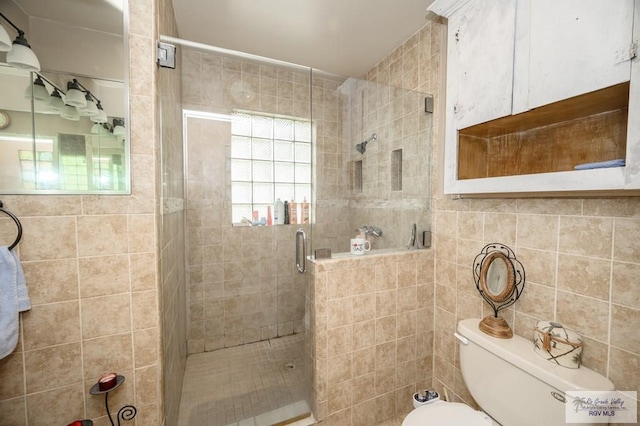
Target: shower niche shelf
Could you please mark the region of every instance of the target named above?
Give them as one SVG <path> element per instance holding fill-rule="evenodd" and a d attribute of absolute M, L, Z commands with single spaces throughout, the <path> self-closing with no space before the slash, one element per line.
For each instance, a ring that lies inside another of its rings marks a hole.
<path fill-rule="evenodd" d="M 391 167 L 391 191 L 402 191 L 402 174 L 403 170 L 402 163 L 402 149 L 397 149 L 392 151 L 391 152 L 391 159 L 390 163 Z"/>

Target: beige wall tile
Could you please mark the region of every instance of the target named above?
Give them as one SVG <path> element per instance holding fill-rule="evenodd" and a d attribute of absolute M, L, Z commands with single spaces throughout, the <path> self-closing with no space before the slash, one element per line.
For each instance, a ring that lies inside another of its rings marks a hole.
<path fill-rule="evenodd" d="M 353 321 L 358 322 L 362 321 L 369 320 L 375 317 L 376 313 L 376 300 L 377 295 L 373 293 L 368 294 L 358 295 L 353 297 Z"/>
<path fill-rule="evenodd" d="M 640 274 L 640 264 L 625 263 L 619 262 L 613 262 L 612 287 L 612 302 L 622 305 L 629 306 L 636 309 L 640 309 L 640 286 L 637 285 L 637 279 Z"/>
<path fill-rule="evenodd" d="M 613 251 L 613 256 L 615 260 L 638 263 L 640 263 L 640 219 L 615 219 L 614 234 L 615 241 Z"/>
<path fill-rule="evenodd" d="M 328 330 L 327 333 L 328 356 L 331 357 L 345 354 L 353 350 L 353 343 L 352 326 L 351 325 Z"/>
<path fill-rule="evenodd" d="M 353 350 L 355 351 L 367 347 L 373 346 L 375 343 L 375 320 L 366 321 L 353 324 Z"/>
<path fill-rule="evenodd" d="M 559 244 L 559 252 L 610 259 L 611 251 L 613 232 L 613 220 L 609 218 L 600 218 L 569 216 L 561 216 L 559 233 L 560 237 Z"/>
<path fill-rule="evenodd" d="M 0 377 L 4 378 L 0 382 L 0 401 L 25 395 L 24 371 L 23 354 L 20 352 L 15 352 L 0 360 Z M 0 420 L 4 419 L 0 410 Z"/>
<path fill-rule="evenodd" d="M 640 389 L 640 355 L 622 350 L 614 346 L 610 346 L 609 371 L 609 377 L 619 390 L 633 390 Z"/>
<path fill-rule="evenodd" d="M 328 322 L 327 326 L 330 328 L 335 328 L 351 324 L 353 320 L 353 306 L 351 297 L 349 297 L 340 299 L 330 300 L 327 305 L 328 309 Z"/>
<path fill-rule="evenodd" d="M 146 404 L 137 406 L 138 410 L 138 413 L 136 417 L 136 422 L 140 424 L 147 424 L 152 425 L 161 424 L 160 413 L 162 412 L 159 408 L 159 404 Z"/>
<path fill-rule="evenodd" d="M 640 333 L 637 331 L 640 330 L 640 310 L 633 309 L 623 306 L 611 304 L 611 344 L 619 348 L 636 353 L 640 353 Z"/>
<path fill-rule="evenodd" d="M 78 259 L 78 265 L 80 288 L 80 294 L 82 298 L 110 295 L 127 292 L 130 290 L 129 274 L 129 259 L 127 255 L 117 255 L 113 256 L 102 256 L 82 258 Z"/>
<path fill-rule="evenodd" d="M 60 387 L 60 386 L 74 383 L 78 383 L 82 381 L 82 373 L 78 368 L 82 361 L 81 352 L 81 346 L 79 342 L 74 343 L 25 352 L 25 361 L 26 383 L 27 393 L 31 393 Z"/>
<path fill-rule="evenodd" d="M 415 335 L 417 326 L 417 311 L 407 311 L 409 312 L 399 313 L 396 318 L 396 334 L 397 338 Z M 432 312 L 432 309 L 427 311 Z"/>
<path fill-rule="evenodd" d="M 23 313 L 24 346 L 26 351 L 64 343 L 76 342 L 80 340 L 80 318 L 79 305 L 78 301 L 71 301 L 52 304 L 34 306 L 30 311 Z"/>
<path fill-rule="evenodd" d="M 393 290 L 379 291 L 375 293 L 376 302 L 375 303 L 375 317 L 378 318 L 396 314 L 397 298 L 397 290 Z"/>
<path fill-rule="evenodd" d="M 26 397 L 17 398 L 6 400 L 0 400 L 0 423 L 7 426 L 27 426 L 26 403 Z"/>
<path fill-rule="evenodd" d="M 93 256 L 113 254 L 126 253 L 128 244 L 127 239 L 127 216 L 123 215 L 102 215 L 100 216 L 81 216 L 77 218 L 78 225 L 78 254 L 81 256 Z"/>
<path fill-rule="evenodd" d="M 397 284 L 399 288 L 404 287 L 415 286 L 417 283 L 417 266 L 415 261 L 411 261 L 407 262 L 399 262 L 397 266 Z"/>
<path fill-rule="evenodd" d="M 417 299 L 417 286 L 412 286 L 410 287 L 405 287 L 397 289 L 397 312 L 400 313 L 410 311 L 416 309 Z"/>
<path fill-rule="evenodd" d="M 605 376 L 607 375 L 607 361 L 608 353 L 607 355 L 608 346 L 604 343 L 593 340 L 583 336 L 582 338 L 584 346 L 582 352 L 582 363 L 587 367 Z"/>
<path fill-rule="evenodd" d="M 395 399 L 394 394 L 395 393 L 391 392 L 380 396 L 376 398 L 376 422 L 381 423 L 394 417 L 395 415 Z"/>
<path fill-rule="evenodd" d="M 457 238 L 457 212 L 445 211 L 434 211 L 435 217 L 435 229 L 436 233 L 440 236 L 452 238 Z"/>
<path fill-rule="evenodd" d="M 156 259 L 154 253 L 134 253 L 129 255 L 129 259 L 131 278 L 131 289 L 134 291 L 150 290 L 155 288 L 156 279 L 155 266 Z"/>
<path fill-rule="evenodd" d="M 488 243 L 499 242 L 508 245 L 514 245 L 516 236 L 516 229 L 517 217 L 515 214 L 485 213 L 484 218 L 484 242 Z"/>
<path fill-rule="evenodd" d="M 611 261 L 605 260 L 560 254 L 558 256 L 558 288 L 593 297 L 605 300 L 609 299 L 611 267 Z"/>
<path fill-rule="evenodd" d="M 436 285 L 436 294 L 435 305 L 439 308 L 443 309 L 451 313 L 455 313 L 456 305 L 456 289 L 449 285 Z M 464 289 L 469 291 L 470 289 Z"/>
<path fill-rule="evenodd" d="M 81 203 L 79 197 L 48 195 L 45 197 L 29 197 L 22 195 L 3 195 L 3 201 L 6 207 L 11 209 L 18 217 L 27 216 L 60 216 L 81 214 Z"/>
<path fill-rule="evenodd" d="M 483 241 L 484 215 L 479 212 L 460 212 L 458 215 L 458 223 L 457 225 L 459 238 L 478 241 Z"/>
<path fill-rule="evenodd" d="M 78 282 L 77 261 L 74 259 L 66 259 L 62 260 L 45 261 L 27 262 L 21 262 L 25 276 L 25 280 L 28 286 L 29 295 L 32 306 L 45 303 L 52 303 L 73 300 L 78 298 Z"/>
<path fill-rule="evenodd" d="M 606 342 L 608 338 L 608 326 L 609 304 L 602 301 L 562 291 L 558 291 L 557 306 L 557 321 L 569 328 L 573 328 L 577 332 L 586 336 L 602 342 Z"/>
<path fill-rule="evenodd" d="M 21 261 L 28 261 L 47 260 L 71 258 L 75 257 L 77 251 L 75 238 L 69 238 L 76 234 L 76 221 L 74 217 L 61 216 L 59 217 L 31 217 L 21 218 L 23 229 L 23 234 L 20 246 L 20 257 Z"/>
<path fill-rule="evenodd" d="M 132 362 L 132 338 L 130 333 L 125 334 L 97 338 L 83 341 L 83 360 L 84 376 L 86 379 L 95 378 L 96 381 L 101 375 L 110 372 L 118 372 L 130 369 Z"/>
<path fill-rule="evenodd" d="M 523 265 L 525 269 L 527 283 L 534 283 L 547 286 L 554 287 L 556 282 L 557 260 L 558 254 L 555 252 L 535 250 L 523 248 L 519 248 L 517 254 L 518 259 Z"/>
<path fill-rule="evenodd" d="M 539 214 L 549 214 L 574 215 L 581 215 L 583 200 L 575 199 L 559 199 L 551 198 L 547 199 L 517 199 L 518 213 Z"/>
<path fill-rule="evenodd" d="M 144 330 L 139 330 L 133 333 L 133 351 L 136 362 L 135 366 L 138 368 L 158 363 L 158 353 L 159 331 L 157 328 L 149 328 Z"/>
<path fill-rule="evenodd" d="M 331 414 L 350 407 L 352 405 L 351 400 L 352 395 L 351 390 L 351 381 L 349 380 L 333 386 L 329 388 L 328 393 L 328 413 Z"/>
<path fill-rule="evenodd" d="M 376 367 L 376 348 L 372 346 L 353 351 L 353 376 L 356 377 L 374 372 Z"/>
<path fill-rule="evenodd" d="M 619 197 L 621 198 L 591 199 L 584 199 L 584 211 L 595 216 L 626 217 L 640 217 L 640 197 Z"/>
<path fill-rule="evenodd" d="M 155 236 L 155 221 L 153 215 L 127 215 L 127 223 L 128 229 L 135 229 L 136 233 L 127 233 L 129 252 L 133 253 L 152 252 L 155 248 L 156 239 Z"/>
<path fill-rule="evenodd" d="M 388 265 L 375 265 L 376 281 L 376 288 L 378 291 L 383 290 L 395 290 L 397 286 L 396 264 L 393 264 L 393 267 L 389 267 Z"/>
<path fill-rule="evenodd" d="M 558 217 L 545 215 L 528 215 L 522 214 L 518 216 L 518 224 L 517 237 L 518 245 L 521 247 L 551 251 L 555 251 L 557 246 Z"/>
<path fill-rule="evenodd" d="M 158 379 L 157 381 L 158 373 L 158 366 L 150 366 L 148 367 L 140 368 L 135 370 L 135 398 L 136 404 L 144 405 L 158 402 L 159 392 Z"/>
<path fill-rule="evenodd" d="M 137 330 L 148 328 L 156 327 L 158 323 L 157 292 L 152 290 L 152 291 L 135 292 L 131 294 L 131 299 L 133 311 L 133 319 L 134 329 Z"/>
<path fill-rule="evenodd" d="M 375 350 L 375 370 L 386 370 L 390 369 L 395 368 L 397 361 L 397 344 L 395 340 L 393 341 L 376 345 Z"/>
<path fill-rule="evenodd" d="M 376 412 L 375 404 L 375 400 L 369 400 L 359 403 L 353 403 L 355 404 L 352 409 L 352 425 L 357 426 L 365 426 L 369 425 L 376 424 L 375 416 Z"/>
<path fill-rule="evenodd" d="M 78 383 L 47 391 L 31 394 L 27 396 L 27 408 L 29 425 L 42 426 L 49 426 L 53 424 L 67 424 L 75 420 L 82 419 L 84 414 L 83 391 L 83 387 L 82 383 Z"/>
<path fill-rule="evenodd" d="M 376 343 L 379 344 L 391 341 L 395 341 L 396 337 L 396 316 L 389 316 L 385 317 L 376 319 L 376 329 L 375 333 L 376 337 Z"/>
<path fill-rule="evenodd" d="M 327 383 L 329 387 L 347 380 L 351 380 L 352 376 L 352 353 L 341 355 L 327 359 Z"/>
<path fill-rule="evenodd" d="M 553 319 L 554 311 L 553 301 L 555 297 L 555 293 L 554 289 L 547 287 L 531 283 L 526 285 L 521 297 L 517 302 L 516 310 L 539 319 L 540 320 L 549 320 Z"/>
<path fill-rule="evenodd" d="M 131 295 L 127 293 L 122 294 L 82 299 L 81 304 L 82 335 L 83 339 L 88 339 L 116 334 L 121 334 L 130 331 L 131 325 Z"/>

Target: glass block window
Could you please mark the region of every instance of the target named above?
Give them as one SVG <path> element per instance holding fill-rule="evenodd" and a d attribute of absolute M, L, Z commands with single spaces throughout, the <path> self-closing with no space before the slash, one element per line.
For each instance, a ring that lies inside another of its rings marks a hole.
<path fill-rule="evenodd" d="M 273 205 L 277 199 L 300 202 L 311 199 L 311 123 L 305 119 L 276 117 L 243 112 L 233 114 L 231 130 L 231 176 L 232 198 L 232 221 L 237 224 L 244 218 L 252 220 L 254 211 L 258 212 L 258 218 L 267 217 L 267 208 L 271 206 L 273 217 Z"/>

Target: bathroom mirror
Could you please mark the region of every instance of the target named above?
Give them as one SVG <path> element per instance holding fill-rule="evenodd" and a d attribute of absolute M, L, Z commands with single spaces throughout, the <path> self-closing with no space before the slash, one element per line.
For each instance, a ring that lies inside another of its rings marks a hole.
<path fill-rule="evenodd" d="M 1 12 L 23 31 L 40 63 L 41 70 L 34 72 L 7 66 L 5 52 L 0 53 L 0 192 L 7 194 L 57 193 L 64 194 L 121 194 L 130 193 L 128 91 L 128 44 L 124 9 L 128 0 L 96 0 L 78 3 L 74 0 L 6 0 L 0 2 Z M 75 80 L 80 86 L 81 92 L 104 112 L 101 120 L 81 107 L 74 108 L 73 114 L 65 114 L 68 84 Z M 3 26 L 13 39 L 17 35 L 14 29 L 2 21 Z M 55 105 L 52 100 L 56 91 L 61 94 L 62 105 Z"/>
<path fill-rule="evenodd" d="M 497 243 L 493 243 L 485 246 L 479 254 L 474 259 L 473 273 L 477 289 L 481 296 L 492 308 L 494 314 L 483 318 L 479 324 L 479 329 L 492 336 L 500 338 L 510 338 L 514 335 L 507 322 L 499 316 L 499 312 L 514 304 L 521 295 L 525 284 L 525 273 L 523 265 L 517 260 L 514 252 L 507 246 Z"/>
<path fill-rule="evenodd" d="M 509 259 L 501 252 L 492 252 L 483 260 L 480 276 L 480 285 L 486 296 L 495 302 L 504 302 L 513 291 L 514 281 L 514 270 L 513 265 Z"/>

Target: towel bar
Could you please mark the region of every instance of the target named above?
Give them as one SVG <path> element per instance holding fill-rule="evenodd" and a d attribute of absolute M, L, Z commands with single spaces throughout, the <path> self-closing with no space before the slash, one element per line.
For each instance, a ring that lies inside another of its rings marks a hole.
<path fill-rule="evenodd" d="M 15 223 L 17 227 L 18 231 L 17 237 L 16 238 L 14 242 L 9 246 L 9 250 L 11 250 L 16 247 L 19 242 L 20 242 L 22 235 L 22 227 L 21 223 L 18 218 L 14 214 L 7 210 L 3 208 L 3 204 L 1 200 L 0 203 L 0 212 L 4 213 L 10 217 Z"/>

